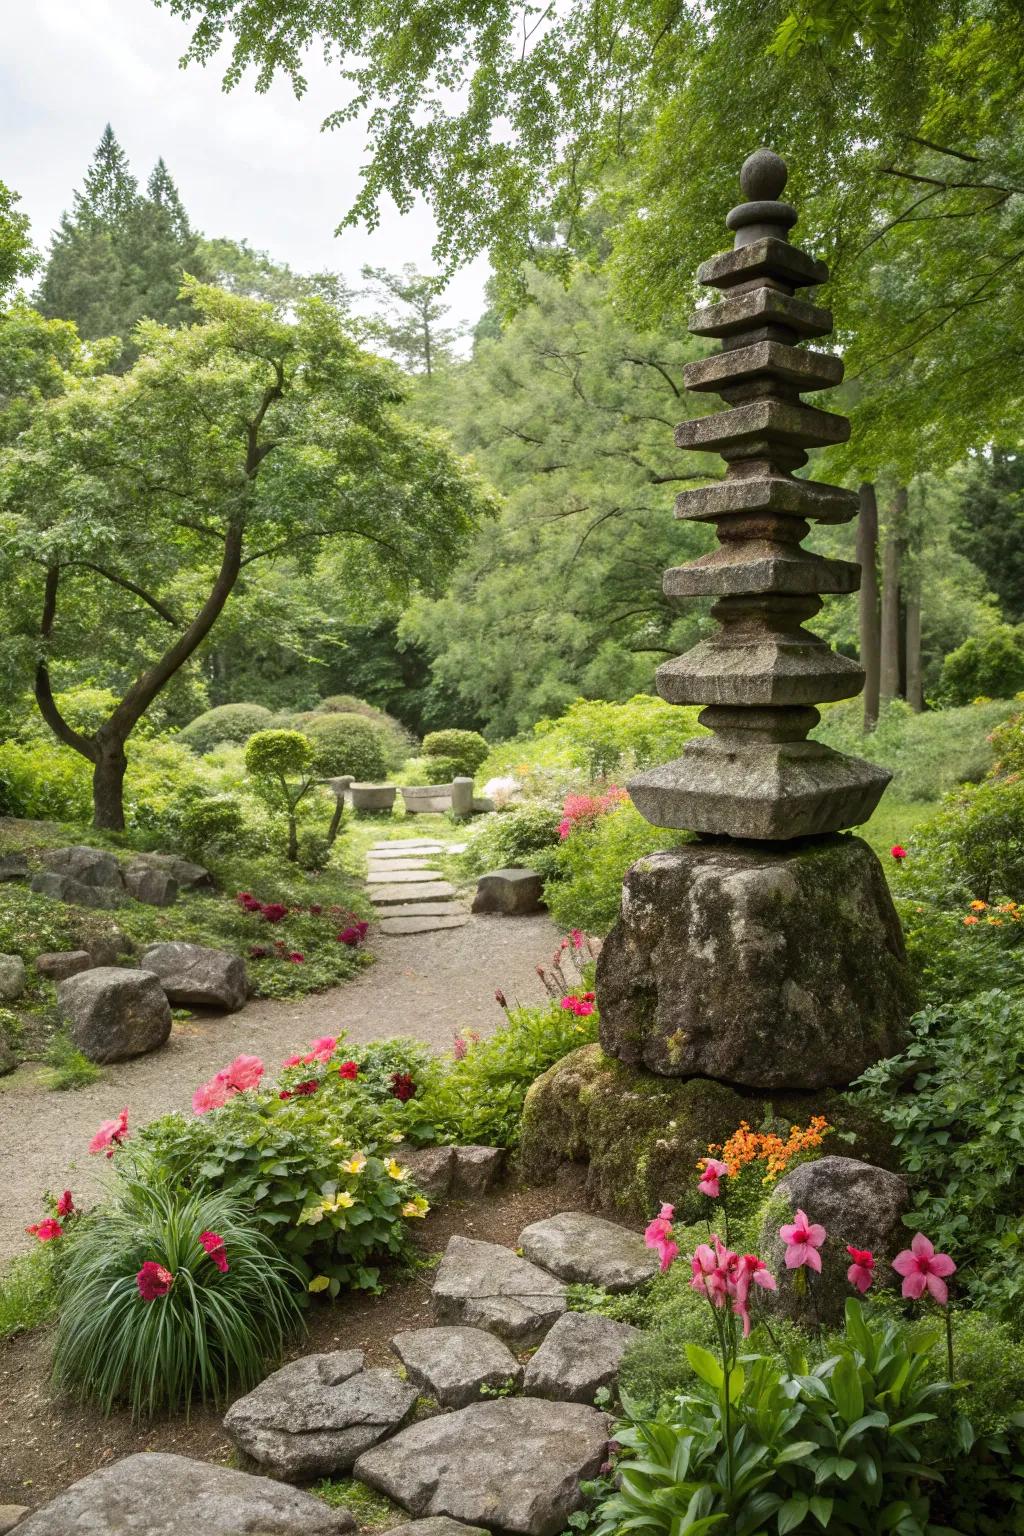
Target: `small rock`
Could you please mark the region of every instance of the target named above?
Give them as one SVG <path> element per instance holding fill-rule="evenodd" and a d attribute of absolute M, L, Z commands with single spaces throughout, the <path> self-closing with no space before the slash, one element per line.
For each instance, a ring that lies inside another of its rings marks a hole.
<path fill-rule="evenodd" d="M 135 856 L 127 866 L 126 875 L 137 869 L 152 868 L 162 871 L 175 881 L 179 889 L 209 889 L 213 887 L 214 881 L 209 871 L 204 867 L 177 855 L 162 853 L 144 853 Z"/>
<path fill-rule="evenodd" d="M 9 1504 L 0 1505 L 0 1536 L 6 1536 L 31 1512 L 28 1506 Z"/>
<path fill-rule="evenodd" d="M 455 1236 L 450 1239 L 432 1290 L 436 1320 L 442 1324 L 461 1324 L 485 1328 L 509 1342 L 524 1346 L 539 1342 L 550 1327 L 566 1310 L 565 1287 L 550 1275 L 500 1245 Z"/>
<path fill-rule="evenodd" d="M 414 1521 L 388 1529 L 387 1536 L 489 1536 L 484 1528 L 464 1524 L 446 1517 L 434 1517 Z"/>
<path fill-rule="evenodd" d="M 553 1327 L 527 1366 L 524 1387 L 526 1395 L 571 1402 L 593 1403 L 598 1389 L 616 1387 L 623 1354 L 640 1333 L 640 1329 L 598 1315 L 573 1312 L 565 1314 Z"/>
<path fill-rule="evenodd" d="M 121 867 L 115 855 L 100 849 L 87 846 L 73 846 L 61 849 L 51 850 L 43 854 L 43 863 L 48 870 L 71 878 L 83 885 L 98 887 L 122 887 Z"/>
<path fill-rule="evenodd" d="M 177 902 L 178 888 L 176 880 L 164 870 L 147 866 L 127 868 L 124 877 L 125 887 L 129 895 L 138 902 L 158 907 L 167 907 Z"/>
<path fill-rule="evenodd" d="M 584 1503 L 579 1483 L 595 1475 L 606 1458 L 611 1421 L 605 1414 L 582 1404 L 551 1403 L 542 1399 L 505 1398 L 487 1401 L 413 1424 L 388 1441 L 365 1453 L 356 1464 L 354 1476 L 402 1504 L 413 1516 L 441 1516 L 519 1536 L 556 1536 L 565 1529 L 569 1516 Z"/>
<path fill-rule="evenodd" d="M 131 955 L 134 951 L 134 942 L 123 931 L 115 927 L 110 929 L 104 934 L 86 940 L 86 946 L 95 966 L 117 966 L 122 957 Z"/>
<path fill-rule="evenodd" d="M 139 964 L 157 976 L 170 1002 L 176 1006 L 217 1008 L 237 1012 L 248 998 L 248 982 L 245 963 L 239 956 L 217 949 L 176 941 L 155 944 L 143 951 Z"/>
<path fill-rule="evenodd" d="M 26 967 L 21 957 L 16 955 L 0 954 L 0 1002 L 8 1002 L 16 1000 L 24 992 L 27 980 Z"/>
<path fill-rule="evenodd" d="M 29 868 L 26 856 L 20 853 L 10 853 L 0 857 L 0 883 L 27 880 Z M 0 1510 L 7 1507 L 15 1509 L 22 1508 L 22 1506 L 0 1506 Z"/>
<path fill-rule="evenodd" d="M 357 1524 L 349 1511 L 331 1508 L 315 1497 L 272 1480 L 174 1454 L 143 1452 L 118 1460 L 76 1482 L 17 1527 L 19 1536 L 182 1536 L 182 1532 L 201 1531 L 208 1536 L 342 1536 Z"/>
<path fill-rule="evenodd" d="M 358 1456 L 398 1429 L 412 1413 L 417 1399 L 417 1390 L 385 1369 L 364 1370 L 361 1350 L 309 1355 L 282 1367 L 229 1409 L 223 1425 L 234 1443 L 273 1476 L 293 1482 L 347 1473 Z"/>
<path fill-rule="evenodd" d="M 508 868 L 485 874 L 479 878 L 472 908 L 473 913 L 500 913 L 506 915 L 523 915 L 535 913 L 544 909 L 543 896 L 543 881 L 540 875 L 526 868 Z"/>
<path fill-rule="evenodd" d="M 491 1333 L 473 1327 L 434 1327 L 401 1332 L 392 1339 L 391 1348 L 405 1367 L 409 1380 L 432 1396 L 444 1408 L 461 1408 L 479 1400 L 484 1386 L 496 1391 L 511 1384 L 518 1389 L 523 1379 L 523 1368 L 505 1344 Z"/>
<path fill-rule="evenodd" d="M 93 967 L 94 963 L 92 955 L 87 950 L 73 950 L 69 951 L 43 953 L 36 957 L 35 968 L 39 974 L 53 981 L 60 981 Z"/>
<path fill-rule="evenodd" d="M 633 1290 L 653 1278 L 658 1266 L 657 1254 L 646 1247 L 640 1235 L 605 1219 L 579 1211 L 568 1211 L 530 1225 L 520 1235 L 518 1243 L 526 1258 L 548 1270 L 566 1282 L 590 1284 L 615 1293 Z"/>
<path fill-rule="evenodd" d="M 5 1076 L 17 1069 L 18 1060 L 13 1051 L 6 1042 L 0 1039 L 0 1076 Z"/>
<path fill-rule="evenodd" d="M 413 1182 L 431 1200 L 443 1199 L 449 1195 L 453 1178 L 455 1149 L 450 1146 L 412 1148 L 404 1145 L 396 1150 L 395 1156 L 409 1169 Z"/>
<path fill-rule="evenodd" d="M 484 1146 L 467 1145 L 454 1147 L 454 1163 L 452 1193 L 456 1195 L 480 1195 L 490 1190 L 500 1174 L 504 1161 L 504 1149 Z"/>
<path fill-rule="evenodd" d="M 171 1015 L 169 1005 L 158 978 L 150 971 L 116 967 L 97 967 L 59 982 L 57 989 L 57 1003 L 74 1044 L 95 1062 L 104 1063 L 128 1059 L 148 1052 L 164 1044 L 171 1033 Z"/>
<path fill-rule="evenodd" d="M 100 885 L 85 883 L 68 874 L 51 870 L 37 873 L 32 878 L 30 884 L 31 891 L 66 903 L 91 908 L 112 908 L 122 904 L 125 894 L 123 885 Z"/>
<path fill-rule="evenodd" d="M 759 1301 L 803 1323 L 841 1323 L 847 1297 L 854 1294 L 845 1276 L 850 1263 L 847 1245 L 873 1252 L 875 1259 L 875 1286 L 894 1286 L 898 1280 L 889 1265 L 898 1252 L 909 1246 L 909 1233 L 901 1220 L 910 1203 L 908 1187 L 902 1176 L 849 1157 L 829 1156 L 798 1166 L 776 1184 L 762 1228 L 758 1251 L 778 1279 L 778 1293 L 759 1292 Z M 794 1210 L 802 1209 L 810 1221 L 824 1226 L 829 1237 L 820 1250 L 822 1274 L 807 1273 L 811 1294 L 798 1294 L 784 1262 L 785 1246 L 777 1233 L 780 1225 L 792 1223 Z"/>

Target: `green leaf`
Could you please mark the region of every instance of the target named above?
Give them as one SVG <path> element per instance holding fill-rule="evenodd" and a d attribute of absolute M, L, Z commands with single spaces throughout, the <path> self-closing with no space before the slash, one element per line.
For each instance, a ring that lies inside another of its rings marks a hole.
<path fill-rule="evenodd" d="M 779 1536 L 786 1536 L 786 1533 L 797 1529 L 804 1520 L 808 1512 L 809 1504 L 808 1498 L 801 1494 L 791 1496 L 779 1509 L 777 1518 Z"/>
<path fill-rule="evenodd" d="M 687 1342 L 685 1349 L 688 1361 L 695 1374 L 716 1390 L 721 1391 L 725 1383 L 724 1371 L 713 1354 L 701 1346 Z"/>
<path fill-rule="evenodd" d="M 834 1502 L 832 1498 L 815 1495 L 809 1501 L 810 1511 L 823 1529 L 827 1527 L 832 1517 Z"/>
<path fill-rule="evenodd" d="M 839 1414 L 848 1424 L 860 1418 L 864 1410 L 864 1397 L 858 1369 L 853 1360 L 848 1356 L 842 1356 L 837 1364 L 831 1378 L 831 1389 Z"/>

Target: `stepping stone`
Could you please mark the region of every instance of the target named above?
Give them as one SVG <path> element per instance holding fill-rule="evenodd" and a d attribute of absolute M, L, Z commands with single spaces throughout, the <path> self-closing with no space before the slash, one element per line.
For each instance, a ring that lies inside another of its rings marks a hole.
<path fill-rule="evenodd" d="M 542 1399 L 505 1398 L 483 1402 L 413 1424 L 387 1442 L 365 1453 L 356 1464 L 354 1476 L 403 1505 L 414 1516 L 443 1516 L 517 1536 L 558 1536 L 583 1501 L 580 1483 L 595 1476 L 606 1459 L 611 1422 L 608 1416 L 587 1405 L 550 1402 Z"/>
<path fill-rule="evenodd" d="M 517 1388 L 523 1383 L 523 1368 L 505 1344 L 491 1333 L 477 1328 L 456 1326 L 417 1329 L 400 1333 L 391 1340 L 391 1348 L 405 1368 L 409 1380 L 432 1396 L 445 1408 L 462 1408 L 480 1400 L 482 1388 L 501 1389 L 511 1384 Z"/>
<path fill-rule="evenodd" d="M 467 924 L 469 920 L 467 913 L 446 916 L 402 917 L 385 917 L 381 919 L 380 932 L 386 936 L 409 936 L 444 929 L 458 928 Z"/>
<path fill-rule="evenodd" d="M 390 907 L 386 915 L 389 920 L 393 917 L 466 916 L 466 910 L 457 900 L 432 902 L 426 901 L 408 905 L 398 905 Z"/>
<path fill-rule="evenodd" d="M 410 858 L 382 860 L 378 863 L 371 858 L 367 868 L 372 878 L 374 874 L 387 876 L 386 872 L 410 871 L 414 870 L 419 871 L 430 870 L 432 866 L 426 858 L 414 859 Z"/>
<path fill-rule="evenodd" d="M 181 1536 L 181 1532 L 202 1531 L 217 1536 L 252 1534 L 262 1536 L 341 1536 L 357 1525 L 349 1511 L 331 1508 L 318 1498 L 270 1479 L 174 1454 L 147 1451 L 122 1458 L 80 1479 L 17 1527 L 18 1536 L 113 1536 Z"/>
<path fill-rule="evenodd" d="M 436 839 L 403 838 L 379 842 L 371 846 L 370 852 L 374 854 L 388 853 L 400 856 L 414 851 L 419 852 L 441 852 L 444 845 Z"/>
<path fill-rule="evenodd" d="M 399 885 L 420 884 L 437 872 L 424 865 L 421 869 L 412 870 L 408 869 L 394 870 L 371 871 L 366 878 L 367 885 L 390 884 Z"/>
<path fill-rule="evenodd" d="M 352 1350 L 310 1355 L 286 1365 L 265 1379 L 254 1391 L 236 1401 L 225 1416 L 224 1427 L 234 1444 L 274 1477 L 299 1482 L 345 1474 L 362 1453 L 399 1428 L 413 1412 L 418 1392 L 389 1371 L 363 1368 L 363 1351 Z"/>
<path fill-rule="evenodd" d="M 526 1395 L 567 1402 L 593 1403 L 599 1389 L 616 1387 L 622 1358 L 631 1343 L 640 1336 L 640 1330 L 630 1325 L 594 1314 L 571 1312 L 560 1318 L 529 1362 L 526 1372 L 524 1390 Z"/>
<path fill-rule="evenodd" d="M 447 1517 L 436 1517 L 416 1520 L 389 1529 L 385 1536 L 490 1536 L 483 1527 L 470 1526 Z"/>
<path fill-rule="evenodd" d="M 372 903 L 379 907 L 409 902 L 434 901 L 444 898 L 454 897 L 456 893 L 454 887 L 448 882 L 437 880 L 414 885 L 389 884 L 385 886 L 375 886 L 370 893 Z"/>
<path fill-rule="evenodd" d="M 641 1235 L 610 1221 L 584 1212 L 570 1211 L 531 1224 L 520 1234 L 517 1245 L 527 1259 L 569 1283 L 591 1284 L 616 1293 L 633 1290 L 652 1279 L 658 1268 L 658 1254 L 647 1248 Z"/>
<path fill-rule="evenodd" d="M 454 1236 L 449 1241 L 432 1290 L 435 1315 L 438 1324 L 479 1326 L 520 1347 L 539 1343 L 553 1323 L 566 1311 L 565 1287 L 557 1279 L 500 1245 Z"/>

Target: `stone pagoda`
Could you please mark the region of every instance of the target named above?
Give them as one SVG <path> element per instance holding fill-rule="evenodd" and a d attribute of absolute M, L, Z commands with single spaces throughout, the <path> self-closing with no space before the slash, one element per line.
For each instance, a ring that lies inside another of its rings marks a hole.
<path fill-rule="evenodd" d="M 855 494 L 794 475 L 807 464 L 807 449 L 846 441 L 849 422 L 800 398 L 837 385 L 844 371 L 840 358 L 801 345 L 831 332 L 831 314 L 800 292 L 827 281 L 827 267 L 788 242 L 797 211 L 780 199 L 788 174 L 782 158 L 763 148 L 746 159 L 739 177 L 746 200 L 727 215 L 735 247 L 702 265 L 697 277 L 725 296 L 692 316 L 690 331 L 721 340 L 721 350 L 685 369 L 687 389 L 718 394 L 729 408 L 680 425 L 675 436 L 680 448 L 719 452 L 728 465 L 724 479 L 678 497 L 676 516 L 715 524 L 719 548 L 664 576 L 670 596 L 713 597 L 718 633 L 657 670 L 658 691 L 671 703 L 704 705 L 700 719 L 711 733 L 688 742 L 680 759 L 635 777 L 628 789 L 642 816 L 655 825 L 692 831 L 702 840 L 639 861 L 626 876 L 621 916 L 602 953 L 598 975 L 603 1047 L 621 1059 L 673 1077 L 703 1075 L 750 1088 L 811 1088 L 848 1083 L 875 1059 L 897 1048 L 908 1001 L 902 938 L 884 875 L 866 843 L 836 834 L 869 818 L 891 777 L 885 770 L 806 738 L 820 717 L 815 704 L 854 696 L 863 686 L 863 671 L 803 626 L 819 612 L 822 593 L 853 593 L 861 572 L 854 562 L 824 558 L 801 547 L 811 522 L 845 523 L 858 511 Z"/>

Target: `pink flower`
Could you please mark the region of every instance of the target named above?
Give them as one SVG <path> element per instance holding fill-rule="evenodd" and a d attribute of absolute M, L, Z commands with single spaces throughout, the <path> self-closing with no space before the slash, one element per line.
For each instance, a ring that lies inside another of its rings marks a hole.
<path fill-rule="evenodd" d="M 847 1278 L 850 1284 L 854 1285 L 862 1295 L 867 1292 L 873 1281 L 873 1273 L 875 1262 L 873 1254 L 870 1250 L 860 1250 L 847 1244 L 847 1251 L 853 1261 L 847 1270 Z"/>
<path fill-rule="evenodd" d="M 956 1265 L 948 1255 L 935 1252 L 933 1245 L 923 1234 L 918 1233 L 912 1240 L 910 1249 L 902 1251 L 893 1262 L 892 1267 L 903 1279 L 902 1294 L 905 1299 L 921 1299 L 926 1289 L 937 1303 L 944 1305 L 948 1302 L 948 1290 L 944 1278 L 956 1273 Z"/>
<path fill-rule="evenodd" d="M 577 928 L 572 930 L 569 936 L 574 949 L 579 950 L 583 947 L 585 937 L 582 930 Z"/>
<path fill-rule="evenodd" d="M 665 1273 L 678 1256 L 679 1248 L 672 1236 L 672 1221 L 674 1214 L 674 1207 L 670 1204 L 664 1204 L 661 1208 L 659 1216 L 651 1221 L 645 1231 L 644 1238 L 646 1245 L 659 1253 L 661 1273 Z"/>
<path fill-rule="evenodd" d="M 719 1180 L 728 1173 L 728 1167 L 726 1163 L 708 1157 L 704 1162 L 704 1168 L 698 1186 L 700 1192 L 711 1198 L 718 1198 L 721 1192 Z"/>
<path fill-rule="evenodd" d="M 107 1158 L 112 1158 L 116 1149 L 127 1137 L 128 1108 L 123 1108 L 117 1120 L 103 1122 L 89 1143 L 88 1150 L 91 1155 L 105 1150 Z"/>
<path fill-rule="evenodd" d="M 46 1218 L 41 1222 L 25 1227 L 27 1234 L 34 1236 L 41 1242 L 51 1241 L 60 1238 L 63 1234 L 63 1229 L 59 1222 L 53 1218 Z"/>
<path fill-rule="evenodd" d="M 748 1303 L 751 1283 L 763 1289 L 773 1291 L 777 1289 L 775 1279 L 764 1262 L 755 1255 L 733 1256 L 735 1262 L 732 1267 L 733 1279 L 732 1283 L 734 1296 L 733 1311 L 742 1321 L 744 1338 L 748 1337 L 751 1330 L 751 1320 Z"/>
<path fill-rule="evenodd" d="M 199 1242 L 221 1273 L 228 1273 L 229 1266 L 226 1256 L 225 1242 L 222 1236 L 211 1231 L 203 1231 L 199 1237 Z"/>
<path fill-rule="evenodd" d="M 317 1038 L 311 1043 L 309 1053 L 304 1059 L 307 1064 L 316 1061 L 326 1063 L 331 1058 L 337 1045 L 337 1037 L 328 1036 Z"/>
<path fill-rule="evenodd" d="M 65 1189 L 59 1198 L 56 1205 L 56 1213 L 59 1218 L 67 1218 L 77 1213 L 74 1205 L 72 1191 Z"/>
<path fill-rule="evenodd" d="M 151 1301 L 167 1295 L 173 1282 L 173 1275 L 165 1268 L 155 1261 L 145 1261 L 136 1275 L 137 1287 L 142 1300 Z"/>
<path fill-rule="evenodd" d="M 711 1293 L 707 1281 L 716 1269 L 716 1256 L 714 1250 L 707 1244 L 699 1244 L 696 1249 L 691 1259 L 692 1278 L 691 1283 L 691 1288 L 706 1296 L 710 1297 Z"/>
<path fill-rule="evenodd" d="M 237 1092 L 257 1088 L 264 1073 L 264 1063 L 258 1056 L 238 1055 L 225 1070 L 229 1087 Z"/>
<path fill-rule="evenodd" d="M 461 1061 L 466 1057 L 468 1050 L 467 1042 L 459 1035 L 455 1035 L 453 1042 L 453 1056 L 456 1061 Z"/>
<path fill-rule="evenodd" d="M 338 1069 L 339 1076 L 346 1080 L 353 1081 L 358 1078 L 359 1070 L 358 1064 L 354 1061 L 349 1060 L 341 1064 Z"/>
<path fill-rule="evenodd" d="M 560 840 L 566 840 L 572 831 L 573 823 L 569 817 L 564 817 L 560 822 L 558 826 L 558 833 Z"/>
<path fill-rule="evenodd" d="M 289 1068 L 297 1065 L 303 1062 L 303 1057 L 299 1055 L 293 1055 L 288 1058 L 287 1057 L 281 1065 L 285 1068 Z"/>
<path fill-rule="evenodd" d="M 907 851 L 902 845 L 896 844 L 891 847 L 890 853 L 893 858 L 898 861 L 904 860 L 907 856 Z"/>
<path fill-rule="evenodd" d="M 194 1112 L 197 1116 L 222 1107 L 232 1094 L 226 1069 L 222 1069 L 211 1080 L 199 1085 L 192 1095 L 192 1106 Z"/>
<path fill-rule="evenodd" d="M 810 1223 L 805 1213 L 799 1209 L 795 1213 L 794 1224 L 780 1227 L 779 1236 L 786 1245 L 785 1264 L 788 1269 L 797 1269 L 806 1266 L 821 1273 L 821 1259 L 818 1251 L 827 1235 L 824 1227 L 819 1224 Z"/>
<path fill-rule="evenodd" d="M 290 963 L 297 964 L 302 964 L 305 960 L 305 956 L 299 952 L 290 952 L 287 957 Z"/>
<path fill-rule="evenodd" d="M 359 925 L 353 925 L 346 928 L 337 935 L 337 942 L 342 943 L 349 947 L 357 947 L 365 935 L 359 932 Z"/>

